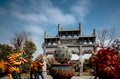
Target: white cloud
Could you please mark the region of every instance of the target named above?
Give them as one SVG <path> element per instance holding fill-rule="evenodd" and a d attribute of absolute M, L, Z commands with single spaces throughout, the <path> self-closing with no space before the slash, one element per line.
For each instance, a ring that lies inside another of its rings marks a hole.
<path fill-rule="evenodd" d="M 43 23 L 44 23 L 48 22 L 48 18 L 43 14 L 39 14 L 31 13 L 27 13 L 21 14 L 23 13 L 14 11 L 13 13 L 12 11 L 13 16 L 14 16 L 20 19 L 30 23 L 31 22 L 35 22 L 40 23 L 38 22 Z"/>
<path fill-rule="evenodd" d="M 92 0 L 77 0 L 79 1 L 75 3 L 77 4 L 71 6 L 71 11 L 74 13 L 72 14 L 78 18 L 78 21 L 79 19 L 82 23 L 84 21 L 86 16 L 89 12 L 91 7 L 91 2 L 90 1 Z"/>
<path fill-rule="evenodd" d="M 27 30 L 31 32 L 36 35 L 41 35 L 43 32 L 43 30 L 40 25 L 27 25 L 26 30 Z"/>
<path fill-rule="evenodd" d="M 31 0 L 31 2 L 28 2 L 31 4 L 27 5 L 25 6 L 27 7 L 23 7 L 23 5 L 16 3 L 11 3 L 12 9 L 12 15 L 19 19 L 23 20 L 27 22 L 35 22 L 40 23 L 44 24 L 42 23 L 56 24 L 60 23 L 64 25 L 67 25 L 75 23 L 75 17 L 71 14 L 66 14 L 61 11 L 63 10 L 61 10 L 57 7 L 53 5 L 52 4 L 49 0 L 43 1 L 45 0 L 38 0 L 40 1 L 36 0 Z M 14 6 L 17 6 L 17 8 L 15 7 L 14 9 Z"/>
<path fill-rule="evenodd" d="M 47 9 L 46 7 L 46 12 L 45 10 L 47 17 L 48 15 L 48 19 L 50 23 L 56 24 L 60 23 L 64 25 L 74 24 L 73 23 L 75 22 L 75 18 L 71 15 L 70 14 L 66 14 L 62 13 L 62 11 L 60 9 L 56 8 L 49 8 Z"/>
<path fill-rule="evenodd" d="M 23 20 L 27 22 L 35 22 L 39 23 L 37 22 L 44 24 L 44 23 L 51 24 L 55 24 L 55 25 L 59 23 L 66 26 L 67 25 L 73 24 L 76 23 L 77 20 L 82 22 L 86 19 L 85 18 L 90 11 L 91 4 L 91 0 L 80 0 L 76 1 L 76 4 L 74 4 L 67 9 L 69 10 L 70 8 L 71 12 L 72 13 L 65 13 L 58 7 L 53 5 L 50 0 L 31 0 L 26 3 L 28 3 L 26 6 L 25 2 L 26 4 L 25 0 L 21 0 L 23 1 L 14 1 L 10 3 L 10 4 L 12 11 L 12 15 L 19 19 Z"/>
<path fill-rule="evenodd" d="M 43 42 L 43 35 L 44 31 L 43 33 L 44 29 L 42 28 L 40 27 L 42 26 L 36 25 L 29 25 L 25 27 L 26 31 L 33 33 L 32 34 L 32 41 L 36 44 L 37 48 L 37 51 L 32 55 L 35 57 L 36 57 L 40 54 L 43 53 L 42 46 L 41 46 Z"/>

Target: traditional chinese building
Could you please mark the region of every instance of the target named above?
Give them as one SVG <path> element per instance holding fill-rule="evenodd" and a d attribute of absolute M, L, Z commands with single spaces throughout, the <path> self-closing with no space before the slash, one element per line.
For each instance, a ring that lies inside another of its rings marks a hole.
<path fill-rule="evenodd" d="M 82 32 L 82 25 L 83 24 L 79 23 L 79 27 L 75 29 L 63 29 L 60 25 L 59 23 L 58 26 L 58 34 L 55 36 L 48 36 L 47 32 L 45 30 L 44 39 L 43 48 L 45 56 L 46 55 L 53 54 L 55 49 L 58 45 L 64 45 L 68 47 L 72 50 L 73 54 L 79 54 L 77 55 L 88 53 L 92 53 L 93 50 L 96 42 L 96 33 L 94 28 L 92 33 L 88 35 L 84 35 Z"/>
<path fill-rule="evenodd" d="M 80 22 L 78 28 L 72 29 L 63 29 L 59 23 L 58 26 L 58 34 L 55 36 L 49 36 L 45 30 L 44 38 L 44 42 L 43 45 L 44 55 L 48 56 L 49 55 L 53 54 L 54 52 L 54 51 L 58 45 L 64 45 L 70 48 L 71 49 L 73 54 L 78 54 L 80 57 L 80 61 L 82 61 L 82 56 L 87 53 L 88 54 L 93 53 L 91 52 L 95 49 L 94 48 L 96 41 L 96 32 L 94 28 L 93 31 L 91 34 L 87 35 L 85 35 L 82 31 L 82 25 Z"/>

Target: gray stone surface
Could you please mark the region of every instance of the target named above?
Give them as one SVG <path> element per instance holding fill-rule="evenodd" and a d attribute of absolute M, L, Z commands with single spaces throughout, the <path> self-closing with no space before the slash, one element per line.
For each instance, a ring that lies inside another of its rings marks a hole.
<path fill-rule="evenodd" d="M 74 76 L 70 79 L 94 79 L 94 76 L 84 76 L 82 77 L 78 76 Z M 46 79 L 54 79 L 49 75 L 44 76 L 45 78 Z M 27 75 L 21 78 L 23 79 L 31 79 L 28 77 L 30 76 L 26 74 Z M 10 79 L 6 76 L 1 78 L 0 79 Z M 41 78 L 40 77 L 40 79 L 41 79 Z"/>

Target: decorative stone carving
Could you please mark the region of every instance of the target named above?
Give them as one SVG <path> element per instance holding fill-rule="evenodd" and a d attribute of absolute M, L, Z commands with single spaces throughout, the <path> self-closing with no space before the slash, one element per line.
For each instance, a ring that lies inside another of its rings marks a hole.
<path fill-rule="evenodd" d="M 70 60 L 72 56 L 72 52 L 71 51 L 68 47 L 64 46 L 58 46 L 54 52 L 54 56 L 56 60 L 60 63 L 66 63 Z"/>

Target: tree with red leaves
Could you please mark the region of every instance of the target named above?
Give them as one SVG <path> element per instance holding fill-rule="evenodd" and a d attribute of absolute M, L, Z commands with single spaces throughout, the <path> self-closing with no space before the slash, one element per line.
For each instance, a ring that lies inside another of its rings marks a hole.
<path fill-rule="evenodd" d="M 99 47 L 99 50 L 94 53 L 91 57 L 92 64 L 95 68 L 96 66 L 96 74 L 94 79 L 97 79 L 95 78 L 99 77 L 99 79 L 120 79 L 120 72 L 119 74 L 120 70 L 120 64 L 118 60 L 118 53 L 117 49 L 109 47 Z"/>

